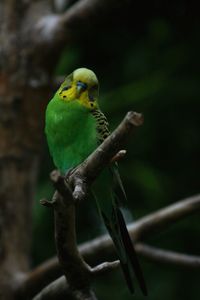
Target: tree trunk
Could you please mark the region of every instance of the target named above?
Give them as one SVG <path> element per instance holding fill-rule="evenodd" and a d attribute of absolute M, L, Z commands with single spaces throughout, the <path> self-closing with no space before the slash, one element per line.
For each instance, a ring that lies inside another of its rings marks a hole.
<path fill-rule="evenodd" d="M 27 29 L 22 22 L 29 13 L 31 1 L 21 1 L 9 0 L 0 2 L 0 96 L 0 299 L 14 299 L 14 290 L 17 285 L 29 267 L 30 240 L 32 223 L 31 214 L 33 195 L 35 188 L 40 150 L 41 150 L 44 109 L 49 95 L 49 88 L 48 84 L 49 74 L 46 70 L 41 70 L 40 65 L 33 61 L 33 52 L 31 42 L 28 42 L 28 34 L 23 31 Z"/>

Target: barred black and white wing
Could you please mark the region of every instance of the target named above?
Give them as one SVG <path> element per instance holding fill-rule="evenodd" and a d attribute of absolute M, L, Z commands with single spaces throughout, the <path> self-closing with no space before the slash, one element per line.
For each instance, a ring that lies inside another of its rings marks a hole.
<path fill-rule="evenodd" d="M 92 111 L 92 115 L 93 115 L 96 121 L 97 136 L 99 144 L 100 144 L 110 135 L 109 128 L 109 124 L 107 120 L 107 119 L 103 113 L 100 109 L 96 109 Z"/>

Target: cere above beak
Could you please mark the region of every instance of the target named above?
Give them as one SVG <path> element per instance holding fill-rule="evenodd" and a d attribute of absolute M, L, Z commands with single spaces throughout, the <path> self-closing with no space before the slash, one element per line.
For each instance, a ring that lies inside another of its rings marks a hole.
<path fill-rule="evenodd" d="M 87 84 L 84 83 L 80 81 L 78 81 L 77 84 L 77 91 L 80 93 L 86 90 L 87 88 Z"/>

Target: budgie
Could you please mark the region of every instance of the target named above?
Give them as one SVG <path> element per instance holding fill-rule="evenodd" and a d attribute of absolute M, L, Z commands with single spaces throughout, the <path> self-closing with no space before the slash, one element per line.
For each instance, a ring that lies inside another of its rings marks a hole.
<path fill-rule="evenodd" d="M 69 75 L 66 78 L 47 106 L 45 131 L 50 153 L 52 155 L 55 166 L 64 174 L 84 161 L 108 136 L 109 134 L 109 125 L 105 116 L 100 109 L 98 101 L 99 87 L 98 80 L 94 72 L 86 68 L 79 68 Z M 134 276 L 138 280 L 140 287 L 144 295 L 147 295 L 147 290 L 141 269 L 120 208 L 121 198 L 126 198 L 125 192 L 118 172 L 117 163 L 113 163 L 104 170 L 96 180 L 92 187 L 100 214 L 111 237 L 115 246 L 126 281 L 130 291 L 134 293 Z M 116 193 L 115 186 L 119 187 Z"/>

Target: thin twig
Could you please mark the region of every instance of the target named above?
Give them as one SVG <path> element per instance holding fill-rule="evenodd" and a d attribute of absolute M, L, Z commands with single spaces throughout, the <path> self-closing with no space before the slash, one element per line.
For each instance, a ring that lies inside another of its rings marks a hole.
<path fill-rule="evenodd" d="M 149 260 L 155 263 L 164 264 L 177 267 L 178 268 L 196 270 L 200 271 L 200 256 L 190 255 L 185 254 L 167 250 L 160 249 L 141 243 L 140 243 L 136 245 L 136 250 L 140 255 Z"/>
<path fill-rule="evenodd" d="M 125 154 L 126 156 L 127 151 L 125 150 L 121 150 L 111 159 L 111 163 L 120 161 L 123 157 L 124 159 Z"/>
<path fill-rule="evenodd" d="M 115 269 L 120 266 L 120 261 L 118 260 L 111 262 L 104 262 L 98 265 L 93 268 L 91 268 L 91 270 L 92 274 L 96 276 L 100 275 L 104 275 L 103 274 L 108 272 L 109 271 L 113 271 L 111 270 Z"/>

